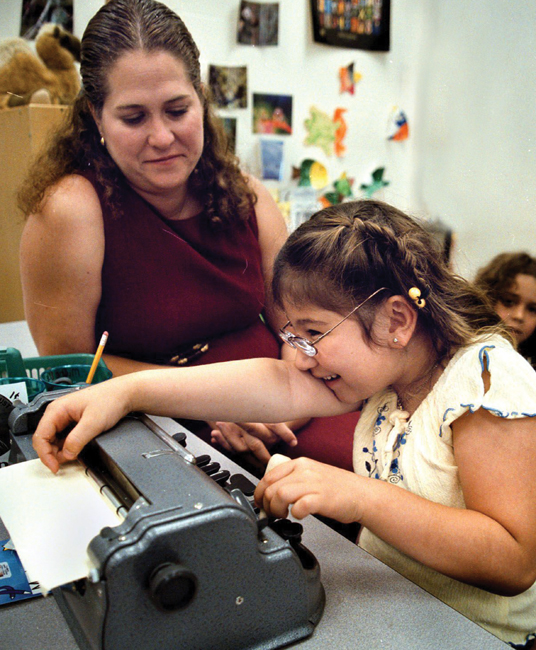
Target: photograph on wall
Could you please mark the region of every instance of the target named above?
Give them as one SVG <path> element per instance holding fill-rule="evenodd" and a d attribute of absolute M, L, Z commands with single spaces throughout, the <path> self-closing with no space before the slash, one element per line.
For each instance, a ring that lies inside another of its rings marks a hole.
<path fill-rule="evenodd" d="M 72 33 L 73 27 L 73 0 L 30 0 L 23 0 L 20 36 L 26 39 L 31 40 L 35 39 L 41 27 L 46 23 L 51 23 L 58 24 L 66 30 Z"/>
<path fill-rule="evenodd" d="M 239 14 L 237 36 L 237 42 L 246 45 L 278 45 L 278 40 L 279 8 L 279 3 L 267 3 L 251 2 L 247 0 L 241 0 Z"/>
<path fill-rule="evenodd" d="M 232 153 L 236 154 L 236 147 L 237 125 L 237 119 L 230 117 L 220 117 L 223 125 L 224 130 L 228 140 L 229 145 L 229 149 Z"/>
<path fill-rule="evenodd" d="M 311 0 L 314 41 L 333 46 L 380 51 L 389 51 L 390 43 L 390 0 Z"/>
<path fill-rule="evenodd" d="M 267 180 L 272 180 L 281 181 L 283 177 L 283 161 L 284 141 L 276 139 L 260 139 L 261 155 L 262 179 Z"/>
<path fill-rule="evenodd" d="M 209 65 L 209 71 L 208 80 L 214 102 L 218 107 L 225 108 L 247 108 L 247 66 L 228 67 L 224 66 Z"/>
<path fill-rule="evenodd" d="M 288 135 L 292 134 L 292 96 L 282 95 L 259 94 L 253 93 L 253 133 L 265 134 Z"/>

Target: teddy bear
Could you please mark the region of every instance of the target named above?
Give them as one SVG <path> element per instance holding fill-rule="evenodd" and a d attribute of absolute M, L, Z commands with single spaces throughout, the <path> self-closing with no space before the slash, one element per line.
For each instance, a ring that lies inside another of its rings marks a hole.
<path fill-rule="evenodd" d="M 8 108 L 32 103 L 69 104 L 73 102 L 80 90 L 80 77 L 75 61 L 80 61 L 80 40 L 58 25 L 50 23 L 45 25 L 40 29 L 35 42 L 35 54 L 24 39 L 8 39 L 0 44 L 0 109 Z"/>

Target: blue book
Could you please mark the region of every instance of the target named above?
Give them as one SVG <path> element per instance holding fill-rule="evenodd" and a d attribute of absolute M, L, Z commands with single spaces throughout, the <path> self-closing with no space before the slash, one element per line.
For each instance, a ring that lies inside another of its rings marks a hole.
<path fill-rule="evenodd" d="M 30 582 L 23 567 L 13 544 L 10 539 L 0 541 L 0 605 L 6 604 L 42 595 L 38 582 Z"/>

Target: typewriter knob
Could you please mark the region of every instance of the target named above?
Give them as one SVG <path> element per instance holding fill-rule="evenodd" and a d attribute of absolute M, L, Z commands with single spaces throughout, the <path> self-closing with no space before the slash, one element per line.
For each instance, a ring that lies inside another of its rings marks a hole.
<path fill-rule="evenodd" d="M 173 611 L 184 608 L 191 602 L 195 595 L 197 587 L 197 581 L 195 575 L 190 571 L 179 564 L 167 563 L 156 568 L 153 572 L 150 579 L 149 589 L 152 600 L 161 611 Z"/>

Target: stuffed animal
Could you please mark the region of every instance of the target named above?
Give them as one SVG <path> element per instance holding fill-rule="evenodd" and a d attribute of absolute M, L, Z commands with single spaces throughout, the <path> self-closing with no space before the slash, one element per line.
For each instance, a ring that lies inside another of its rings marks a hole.
<path fill-rule="evenodd" d="M 0 109 L 33 103 L 69 104 L 73 102 L 80 89 L 80 77 L 75 62 L 80 60 L 80 40 L 58 25 L 46 24 L 40 30 L 35 42 L 36 54 L 23 39 L 9 39 L 0 43 Z"/>

